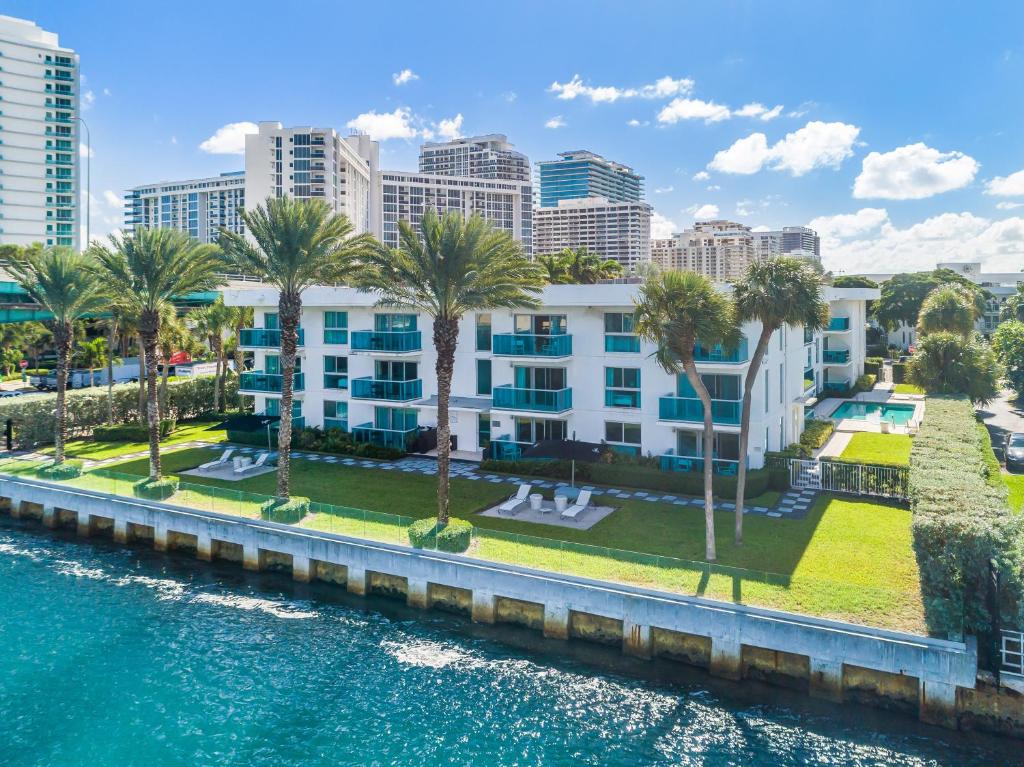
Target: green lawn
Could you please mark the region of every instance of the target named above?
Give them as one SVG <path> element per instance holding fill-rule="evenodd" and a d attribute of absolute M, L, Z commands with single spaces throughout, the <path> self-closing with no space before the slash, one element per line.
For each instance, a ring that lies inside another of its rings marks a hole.
<path fill-rule="evenodd" d="M 90 460 L 99 460 L 146 451 L 149 447 L 148 442 L 96 442 L 90 438 L 69 441 L 66 445 L 66 457 Z M 226 431 L 212 429 L 220 422 L 189 422 L 181 425 L 165 440 L 160 443 L 165 448 L 193 441 L 220 442 L 226 439 Z M 53 455 L 53 446 L 40 450 L 43 454 Z"/>
<path fill-rule="evenodd" d="M 1001 475 L 1008 489 L 1008 500 L 1011 511 L 1015 513 L 1020 513 L 1024 504 L 1024 474 L 1018 474 L 1003 472 Z"/>
<path fill-rule="evenodd" d="M 924 394 L 926 393 L 924 389 L 918 386 L 908 383 L 899 383 L 894 385 L 894 392 L 904 394 Z"/>
<path fill-rule="evenodd" d="M 907 435 L 886 434 L 865 432 L 858 432 L 854 434 L 839 458 L 849 461 L 866 464 L 908 466 L 912 443 L 911 437 Z"/>

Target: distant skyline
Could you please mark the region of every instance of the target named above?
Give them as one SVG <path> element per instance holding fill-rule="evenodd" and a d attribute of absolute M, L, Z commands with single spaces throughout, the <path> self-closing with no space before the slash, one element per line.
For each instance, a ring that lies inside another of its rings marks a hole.
<path fill-rule="evenodd" d="M 1014 4 L 871 2 L 853 4 L 724 2 L 699 6 L 669 2 L 525 2 L 507 5 L 496 14 L 476 4 L 357 6 L 309 0 L 299 10 L 278 4 L 225 2 L 135 6 L 117 3 L 7 0 L 2 13 L 33 20 L 81 55 L 83 113 L 93 137 L 93 235 L 105 235 L 121 225 L 123 190 L 140 184 L 242 170 L 242 137 L 250 123 L 265 120 L 365 131 L 380 140 L 383 169 L 415 170 L 419 143 L 461 135 L 502 133 L 535 163 L 567 150 L 587 149 L 632 167 L 645 178 L 646 198 L 655 208 L 654 236 L 683 230 L 696 218 L 723 217 L 764 229 L 808 224 L 821 232 L 823 263 L 838 272 L 929 269 L 938 261 L 981 260 L 987 272 L 1024 269 L 1024 37 L 1024 7 Z"/>

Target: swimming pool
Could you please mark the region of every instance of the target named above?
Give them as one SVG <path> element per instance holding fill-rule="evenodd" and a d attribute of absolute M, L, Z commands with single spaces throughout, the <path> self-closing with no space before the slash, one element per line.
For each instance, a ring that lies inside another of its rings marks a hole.
<path fill-rule="evenodd" d="M 841 404 L 837 409 L 833 411 L 830 417 L 836 420 L 846 419 L 861 420 L 884 420 L 896 425 L 906 425 L 913 417 L 915 410 L 915 405 L 887 404 L 881 403 L 848 401 Z"/>

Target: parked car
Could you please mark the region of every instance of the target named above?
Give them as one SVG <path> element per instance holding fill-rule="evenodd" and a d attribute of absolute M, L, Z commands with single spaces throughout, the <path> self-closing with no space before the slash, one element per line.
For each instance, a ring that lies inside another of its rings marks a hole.
<path fill-rule="evenodd" d="M 1004 458 L 1007 469 L 1020 469 L 1024 468 L 1024 433 L 1020 432 L 1017 432 L 1007 435 L 1004 445 Z"/>
<path fill-rule="evenodd" d="M 0 391 L 0 398 L 16 397 L 21 396 L 26 392 L 18 390 L 12 390 L 10 391 Z"/>

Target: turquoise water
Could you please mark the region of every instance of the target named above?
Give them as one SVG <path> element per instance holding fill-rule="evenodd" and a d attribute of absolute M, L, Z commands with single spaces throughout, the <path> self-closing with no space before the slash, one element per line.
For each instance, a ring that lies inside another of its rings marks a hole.
<path fill-rule="evenodd" d="M 106 767 L 185 765 L 700 765 L 704 767 L 788 765 L 1005 765 L 1020 759 L 1016 743 L 928 729 L 898 714 L 812 703 L 802 696 L 768 687 L 730 685 L 670 664 L 630 662 L 576 643 L 549 643 L 508 627 L 478 627 L 435 613 L 416 613 L 386 602 L 361 602 L 325 585 L 299 586 L 276 574 L 246 574 L 232 566 L 204 566 L 187 559 L 164 558 L 152 552 L 51 537 L 12 522 L 0 527 L 0 761 L 4 766 L 43 765 Z M 618 664 L 600 673 L 592 663 L 595 658 Z M 564 648 L 561 655 L 537 653 L 537 649 Z"/>
<path fill-rule="evenodd" d="M 906 425 L 913 417 L 915 410 L 915 405 L 897 405 L 848 401 L 843 403 L 831 414 L 831 418 L 838 419 L 866 420 L 870 417 L 879 416 L 881 420 L 888 421 L 896 425 Z"/>

